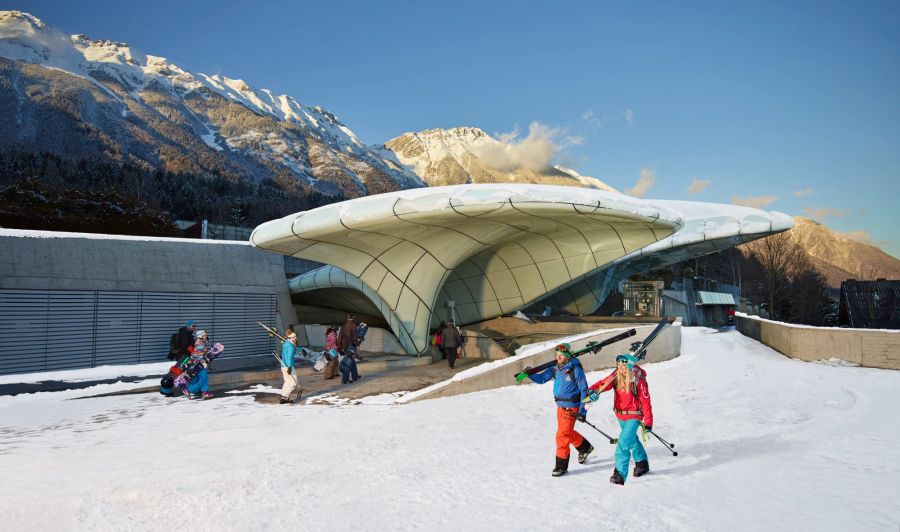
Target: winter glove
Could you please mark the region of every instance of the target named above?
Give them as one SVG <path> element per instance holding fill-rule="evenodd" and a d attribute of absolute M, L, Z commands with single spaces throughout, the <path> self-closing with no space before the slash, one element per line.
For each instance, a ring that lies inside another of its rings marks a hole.
<path fill-rule="evenodd" d="M 523 372 L 527 374 L 531 374 L 533 370 L 534 369 L 530 366 L 528 366 L 523 369 Z"/>
<path fill-rule="evenodd" d="M 586 422 L 586 413 L 579 413 L 579 414 L 576 419 L 581 422 Z"/>
<path fill-rule="evenodd" d="M 651 432 L 652 430 L 652 426 L 648 425 L 644 425 L 644 429 L 648 432 Z"/>
<path fill-rule="evenodd" d="M 588 398 L 589 398 L 591 402 L 598 401 L 600 397 L 599 393 L 596 391 L 592 391 L 588 394 Z"/>

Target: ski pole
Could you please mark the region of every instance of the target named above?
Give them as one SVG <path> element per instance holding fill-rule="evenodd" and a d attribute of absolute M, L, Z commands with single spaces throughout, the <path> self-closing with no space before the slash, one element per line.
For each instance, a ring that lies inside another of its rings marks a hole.
<path fill-rule="evenodd" d="M 671 448 L 674 448 L 675 446 L 674 444 L 667 441 L 657 434 L 653 433 L 660 441 Z M 653 432 L 652 430 L 649 432 Z"/>
<path fill-rule="evenodd" d="M 677 452 L 673 450 L 674 446 L 674 444 L 669 443 L 662 438 L 657 434 L 651 430 L 649 430 L 650 433 L 657 438 L 660 442 L 664 444 L 670 452 L 672 452 L 673 456 L 678 456 L 678 452 Z"/>
<path fill-rule="evenodd" d="M 619 441 L 617 440 L 619 439 L 613 438 L 607 434 L 591 423 L 586 420 L 582 420 L 583 423 L 585 423 L 593 428 L 600 433 L 605 437 L 608 439 L 610 444 L 615 444 Z"/>

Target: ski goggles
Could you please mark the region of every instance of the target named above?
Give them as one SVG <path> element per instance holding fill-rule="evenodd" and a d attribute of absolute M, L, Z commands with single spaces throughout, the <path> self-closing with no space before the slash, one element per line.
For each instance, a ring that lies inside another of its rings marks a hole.
<path fill-rule="evenodd" d="M 625 356 L 621 355 L 616 357 L 616 362 L 619 363 L 628 363 L 629 361 L 629 359 Z"/>

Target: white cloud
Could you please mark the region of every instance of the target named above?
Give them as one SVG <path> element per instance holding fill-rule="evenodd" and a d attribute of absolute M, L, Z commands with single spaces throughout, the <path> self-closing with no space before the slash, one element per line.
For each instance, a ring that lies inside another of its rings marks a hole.
<path fill-rule="evenodd" d="M 694 179 L 690 186 L 689 185 L 688 192 L 691 194 L 695 194 L 700 192 L 704 190 L 712 183 L 708 180 Z"/>
<path fill-rule="evenodd" d="M 589 124 L 598 128 L 603 127 L 604 123 L 604 119 L 598 116 L 591 110 L 587 110 L 581 115 L 581 119 Z"/>
<path fill-rule="evenodd" d="M 627 126 L 630 128 L 633 126 L 633 110 L 629 109 L 624 110 L 624 115 Z"/>
<path fill-rule="evenodd" d="M 731 203 L 737 205 L 756 208 L 762 208 L 772 203 L 778 199 L 778 196 L 766 195 L 767 196 L 751 197 L 742 198 L 737 196 L 731 196 Z"/>
<path fill-rule="evenodd" d="M 559 150 L 569 145 L 580 145 L 584 144 L 584 139 L 577 136 L 564 136 L 566 130 L 559 128 L 553 128 L 534 121 L 529 127 L 528 135 L 524 138 L 519 138 L 520 132 L 517 126 L 512 132 L 495 134 L 495 142 L 489 143 L 476 147 L 473 151 L 485 165 L 502 170 L 511 171 L 520 168 L 525 168 L 536 171 L 545 169 L 551 166 L 551 162 Z M 561 138 L 560 143 L 555 140 Z"/>
<path fill-rule="evenodd" d="M 810 195 L 814 193 L 814 189 L 810 187 L 804 189 L 795 191 L 792 193 L 797 197 L 805 197 Z"/>
<path fill-rule="evenodd" d="M 847 215 L 849 211 L 825 207 L 807 207 L 802 210 L 813 218 L 822 220 L 828 217 L 843 217 Z"/>
<path fill-rule="evenodd" d="M 637 197 L 642 197 L 655 183 L 656 176 L 654 171 L 643 167 L 640 171 L 640 176 L 635 186 L 625 191 L 626 194 Z"/>

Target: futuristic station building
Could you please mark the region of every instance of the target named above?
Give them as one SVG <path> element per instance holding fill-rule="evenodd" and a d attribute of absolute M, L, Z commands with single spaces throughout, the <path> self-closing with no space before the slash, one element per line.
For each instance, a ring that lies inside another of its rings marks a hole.
<path fill-rule="evenodd" d="M 694 202 L 647 200 L 594 189 L 542 185 L 480 184 L 415 189 L 364 197 L 301 212 L 258 226 L 250 239 L 257 248 L 327 264 L 290 280 L 290 292 L 308 304 L 366 314 L 380 314 L 409 354 L 421 353 L 427 349 L 429 332 L 442 320 L 454 319 L 459 326 L 509 314 L 544 300 L 573 314 L 589 314 L 596 310 L 616 283 L 636 273 L 717 251 L 792 228 L 793 222 L 788 215 L 744 207 Z"/>

